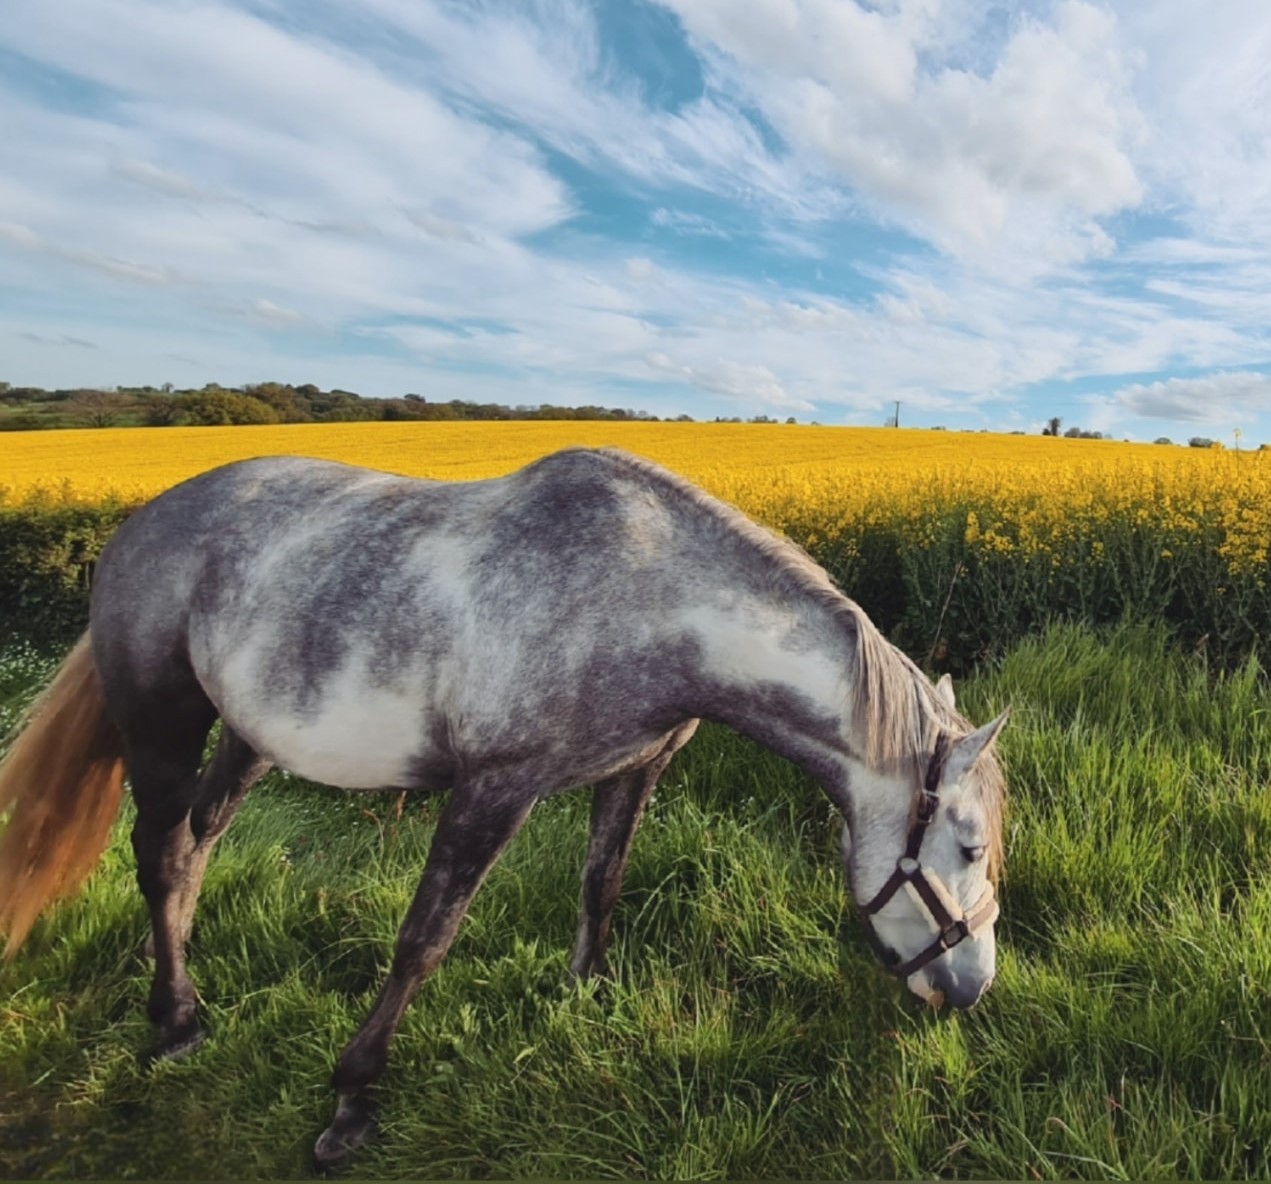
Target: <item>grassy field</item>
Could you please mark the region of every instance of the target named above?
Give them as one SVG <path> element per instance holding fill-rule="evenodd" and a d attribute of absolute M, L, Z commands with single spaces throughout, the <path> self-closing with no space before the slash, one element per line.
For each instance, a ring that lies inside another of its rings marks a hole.
<path fill-rule="evenodd" d="M 1008 701 L 1015 711 L 1003 740 L 1012 785 L 998 983 L 969 1015 L 931 1015 L 877 971 L 844 901 L 835 822 L 822 794 L 789 766 L 718 728 L 705 731 L 672 766 L 641 830 L 615 923 L 614 982 L 577 989 L 563 985 L 586 832 L 586 796 L 573 794 L 542 805 L 491 875 L 446 963 L 424 988 L 401 1029 L 383 1094 L 381 1138 L 351 1167 L 351 1176 L 778 1177 L 1265 1177 L 1271 1170 L 1271 797 L 1271 693 L 1252 665 L 1220 678 L 1155 631 L 1131 626 L 1100 634 L 1068 626 L 1026 642 L 959 691 L 967 714 L 982 721 Z M 191 963 L 214 1035 L 189 1059 L 144 1070 L 146 969 L 136 952 L 145 932 L 123 821 L 104 865 L 83 895 L 38 926 L 29 945 L 0 976 L 0 1177 L 278 1178 L 308 1174 L 308 1149 L 330 1115 L 330 1065 L 367 1010 L 426 851 L 437 800 L 334 793 L 274 774 L 253 793 L 213 862 L 195 929 Z M 1 731 L 48 666 L 37 654 L 15 648 L 0 661 Z"/>

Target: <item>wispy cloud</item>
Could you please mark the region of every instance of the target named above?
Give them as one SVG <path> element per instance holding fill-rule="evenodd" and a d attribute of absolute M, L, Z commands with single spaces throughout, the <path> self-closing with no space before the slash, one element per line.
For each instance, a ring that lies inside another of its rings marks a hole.
<path fill-rule="evenodd" d="M 1147 384 L 1130 384 L 1113 393 L 1112 402 L 1134 415 L 1146 418 L 1188 423 L 1212 422 L 1214 404 L 1222 405 L 1230 416 L 1259 417 L 1271 409 L 1271 375 L 1250 372 L 1220 372 L 1198 377 L 1178 377 Z"/>
<path fill-rule="evenodd" d="M 805 401 L 791 398 L 775 375 L 764 366 L 740 364 L 723 360 L 702 367 L 678 364 L 665 354 L 659 352 L 648 355 L 647 362 L 653 370 L 675 376 L 702 390 L 734 400 L 750 404 L 756 403 L 765 408 L 804 411 L 814 411 L 813 405 Z"/>
<path fill-rule="evenodd" d="M 528 6 L 449 6 L 400 0 L 360 0 L 361 8 L 411 40 L 419 53 L 427 55 L 430 81 L 444 93 L 491 112 L 532 138 L 583 164 L 644 183 L 674 186 L 757 201 L 785 213 L 820 216 L 842 206 L 833 186 L 821 183 L 788 153 L 770 148 L 761 131 L 724 95 L 705 93 L 672 110 L 656 105 L 646 97 L 639 76 L 622 60 L 619 48 L 602 46 L 596 8 L 579 0 L 552 0 Z"/>
<path fill-rule="evenodd" d="M 76 248 L 49 241 L 29 227 L 13 223 L 0 223 L 0 240 L 5 240 L 15 246 L 37 254 L 43 254 L 73 264 L 98 270 L 114 278 L 146 284 L 168 284 L 173 278 L 163 267 L 154 267 L 138 261 L 108 256 L 93 250 Z"/>
<path fill-rule="evenodd" d="M 653 225 L 679 234 L 721 239 L 729 238 L 729 233 L 711 219 L 698 213 L 659 207 L 650 214 L 649 220 Z"/>
<path fill-rule="evenodd" d="M 930 39 L 935 5 L 914 3 L 873 8 L 811 0 L 757 0 L 742 6 L 727 0 L 666 0 L 707 52 L 725 55 L 729 84 L 760 107 L 789 144 L 840 178 L 884 219 L 893 218 L 960 258 L 1017 272 L 1109 254 L 1113 243 L 1097 219 L 1136 205 L 1144 193 L 1129 152 L 1142 127 L 1110 14 L 1080 0 L 1064 0 L 1049 23 L 1023 16 L 987 75 L 940 63 L 941 46 Z"/>
<path fill-rule="evenodd" d="M 305 323 L 305 318 L 295 310 L 281 306 L 267 299 L 256 299 L 244 311 L 244 315 L 269 325 L 288 326 L 298 326 Z"/>
<path fill-rule="evenodd" d="M 214 193 L 177 174 L 160 168 L 146 161 L 131 159 L 117 159 L 111 163 L 111 169 L 119 177 L 171 197 L 187 199 L 203 203 L 224 200 L 222 196 Z"/>
<path fill-rule="evenodd" d="M 99 348 L 95 343 L 84 339 L 66 335 L 57 335 L 49 336 L 27 331 L 17 333 L 18 338 L 40 345 L 95 350 Z"/>

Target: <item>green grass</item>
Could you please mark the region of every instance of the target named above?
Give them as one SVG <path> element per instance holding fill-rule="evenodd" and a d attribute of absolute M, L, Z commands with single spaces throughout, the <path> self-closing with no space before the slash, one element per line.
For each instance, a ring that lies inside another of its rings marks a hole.
<path fill-rule="evenodd" d="M 448 959 L 422 990 L 399 1032 L 382 1095 L 380 1139 L 349 1168 L 351 1177 L 1221 1177 L 1267 1176 L 1271 1143 L 1271 691 L 1253 666 L 1218 678 L 1151 630 L 1127 627 L 1108 633 L 1062 628 L 1017 647 L 991 672 L 960 687 L 963 709 L 980 721 L 1009 701 L 1014 715 L 1003 740 L 1012 786 L 997 984 L 972 1014 L 933 1016 L 877 971 L 844 902 L 834 819 L 821 792 L 783 762 L 719 729 L 706 729 L 669 770 L 639 836 L 615 922 L 614 982 L 569 989 L 564 984 L 586 833 L 586 796 L 564 796 L 537 809 L 482 890 Z M 253 793 L 212 862 L 190 953 L 212 1036 L 191 1058 L 144 1071 L 146 969 L 136 952 L 146 932 L 122 819 L 116 841 L 84 893 L 38 925 L 27 948 L 0 972 L 0 1177 L 258 1178 L 308 1175 L 308 1149 L 330 1116 L 330 1067 L 368 1008 L 423 861 L 439 800 L 396 795 L 343 795 L 273 774 Z M 26 650 L 0 661 L 0 727 L 48 665 Z"/>

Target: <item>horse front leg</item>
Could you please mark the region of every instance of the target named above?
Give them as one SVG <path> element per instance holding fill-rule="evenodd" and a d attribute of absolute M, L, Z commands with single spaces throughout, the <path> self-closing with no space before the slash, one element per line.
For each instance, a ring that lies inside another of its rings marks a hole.
<path fill-rule="evenodd" d="M 593 792 L 588 851 L 582 879 L 582 900 L 577 936 L 569 967 L 570 978 L 580 980 L 606 972 L 606 952 L 612 919 L 638 823 L 658 781 L 673 756 L 693 735 L 700 721 L 692 719 L 671 733 L 655 757 L 643 766 L 598 784 Z"/>
<path fill-rule="evenodd" d="M 418 888 L 399 931 L 392 967 L 369 1016 L 341 1056 L 332 1079 L 339 1098 L 330 1127 L 318 1138 L 313 1152 L 319 1168 L 332 1168 L 368 1139 L 372 1126 L 372 1091 L 387 1065 L 389 1043 L 405 1010 L 421 984 L 443 959 L 475 892 L 507 843 L 521 826 L 535 801 L 533 795 L 502 782 L 471 782 L 455 787 L 438 823 Z"/>

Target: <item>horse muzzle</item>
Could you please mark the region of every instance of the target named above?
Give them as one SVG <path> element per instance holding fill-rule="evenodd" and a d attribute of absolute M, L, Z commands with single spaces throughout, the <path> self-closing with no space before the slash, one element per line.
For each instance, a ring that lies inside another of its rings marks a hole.
<path fill-rule="evenodd" d="M 993 923 L 1000 913 L 993 886 L 988 884 L 970 911 L 964 911 L 934 871 L 924 867 L 915 856 L 905 855 L 898 862 L 895 870 L 879 892 L 860 909 L 866 918 L 867 934 L 885 969 L 897 977 L 906 979 Z M 926 913 L 935 933 L 934 940 L 906 961 L 880 938 L 871 919 L 905 886 Z M 975 985 L 970 1003 L 959 1001 L 970 997 L 973 989 L 969 983 L 963 983 L 946 967 L 938 967 L 929 972 L 934 990 L 940 990 L 954 1006 L 970 1006 L 981 996 L 991 978 Z"/>

